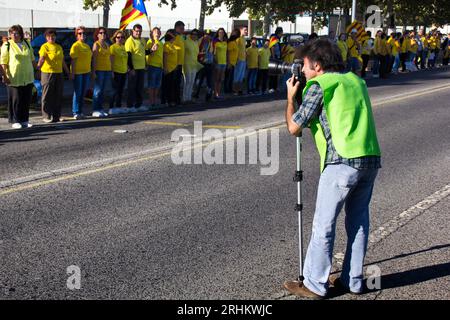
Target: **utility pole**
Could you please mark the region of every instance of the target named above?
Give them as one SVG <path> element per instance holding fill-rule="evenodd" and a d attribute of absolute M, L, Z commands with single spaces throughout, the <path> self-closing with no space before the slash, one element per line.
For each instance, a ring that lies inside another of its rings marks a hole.
<path fill-rule="evenodd" d="M 352 0 L 352 12 L 351 21 L 352 19 L 351 23 L 352 22 L 356 20 L 356 0 Z"/>

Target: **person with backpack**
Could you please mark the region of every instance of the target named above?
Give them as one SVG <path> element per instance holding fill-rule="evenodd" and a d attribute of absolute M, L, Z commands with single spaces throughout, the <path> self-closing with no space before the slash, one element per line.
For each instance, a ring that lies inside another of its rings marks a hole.
<path fill-rule="evenodd" d="M 14 129 L 27 128 L 32 126 L 29 122 L 29 109 L 31 102 L 34 78 L 34 72 L 37 67 L 32 47 L 28 41 L 24 39 L 24 35 L 23 28 L 19 25 L 14 25 L 8 30 L 10 38 L 1 48 L 1 54 L 0 63 L 2 71 L 3 81 L 7 86 L 8 100 L 8 120 Z"/>

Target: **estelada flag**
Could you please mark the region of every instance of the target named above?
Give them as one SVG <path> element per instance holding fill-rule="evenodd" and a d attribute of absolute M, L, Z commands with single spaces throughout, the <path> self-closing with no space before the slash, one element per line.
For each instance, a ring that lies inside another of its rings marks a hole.
<path fill-rule="evenodd" d="M 364 26 L 358 21 L 353 21 L 346 29 L 347 34 L 350 34 L 353 28 L 357 30 L 357 39 L 360 43 L 364 41 L 365 40 L 369 39 L 369 37 L 365 30 Z"/>
<path fill-rule="evenodd" d="M 278 37 L 276 37 L 275 35 L 271 37 L 270 40 L 269 44 L 269 48 L 271 48 L 278 43 L 279 43 L 279 41 Z"/>
<path fill-rule="evenodd" d="M 147 16 L 146 8 L 144 4 L 144 0 L 127 0 L 124 8 L 122 11 L 122 16 L 120 22 L 120 30 L 124 30 L 127 26 L 127 25 L 133 21 Z"/>

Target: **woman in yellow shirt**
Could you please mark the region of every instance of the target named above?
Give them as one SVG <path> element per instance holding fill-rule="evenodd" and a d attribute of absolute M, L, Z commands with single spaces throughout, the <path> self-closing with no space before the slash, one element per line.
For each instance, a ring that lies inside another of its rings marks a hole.
<path fill-rule="evenodd" d="M 176 88 L 177 82 L 178 51 L 174 43 L 176 37 L 176 33 L 174 29 L 169 29 L 165 35 L 165 41 L 163 49 L 163 67 L 164 73 L 162 83 L 162 104 L 168 103 L 169 107 L 174 107 L 177 103 L 177 91 L 173 88 Z"/>
<path fill-rule="evenodd" d="M 215 65 L 215 77 L 214 75 L 215 83 L 215 99 L 221 99 L 220 92 L 221 92 L 222 82 L 224 81 L 224 77 L 227 64 L 227 36 L 224 28 L 219 28 L 213 40 L 213 50 Z"/>
<path fill-rule="evenodd" d="M 345 33 L 341 33 L 337 42 L 337 45 L 340 50 L 344 65 L 347 66 L 348 47 L 347 44 L 346 39 L 347 41 L 347 36 Z"/>
<path fill-rule="evenodd" d="M 258 68 L 257 87 L 261 90 L 261 94 L 266 94 L 267 85 L 268 77 L 268 67 L 271 54 L 269 47 L 270 40 L 269 39 L 265 39 L 264 46 L 258 50 L 258 64 L 259 70 Z"/>
<path fill-rule="evenodd" d="M 256 94 L 256 84 L 258 69 L 258 49 L 256 45 L 257 38 L 253 37 L 251 39 L 251 46 L 246 50 L 248 75 L 247 77 L 248 81 L 248 94 Z"/>
<path fill-rule="evenodd" d="M 70 72 L 64 60 L 64 53 L 62 47 L 55 43 L 56 37 L 56 31 L 53 29 L 48 29 L 44 32 L 47 42 L 42 45 L 39 51 L 39 57 L 38 67 L 41 71 L 42 99 L 42 109 L 43 121 L 47 123 L 60 121 L 64 84 L 63 69 L 68 75 Z"/>
<path fill-rule="evenodd" d="M 31 126 L 28 121 L 29 119 L 29 109 L 31 101 L 32 90 L 34 78 L 34 70 L 35 64 L 33 51 L 29 42 L 24 37 L 23 28 L 19 25 L 13 25 L 8 31 L 11 40 L 2 45 L 1 50 L 0 61 L 4 82 L 7 86 L 8 98 L 8 119 L 14 129 L 26 128 Z"/>
<path fill-rule="evenodd" d="M 124 45 L 126 37 L 124 31 L 119 30 L 114 33 L 112 40 L 114 43 L 110 47 L 110 56 L 112 72 L 112 81 L 113 93 L 112 97 L 110 101 L 110 107 L 109 114 L 114 115 L 114 114 L 127 113 L 128 109 L 126 108 L 122 108 L 122 98 L 125 85 L 127 77 L 128 65 L 127 66 L 128 55 L 125 49 Z"/>
<path fill-rule="evenodd" d="M 75 120 L 84 118 L 83 111 L 85 93 L 89 86 L 91 75 L 91 68 L 92 52 L 90 47 L 84 42 L 87 38 L 86 30 L 84 26 L 80 26 L 75 29 L 75 34 L 77 41 L 72 46 L 70 50 L 71 64 L 71 71 L 74 82 L 74 91 L 72 107 L 73 116 Z"/>
<path fill-rule="evenodd" d="M 149 105 L 154 108 L 156 106 L 160 88 L 161 88 L 163 72 L 163 44 L 159 40 L 161 36 L 161 29 L 155 26 L 152 30 L 151 37 L 147 43 L 146 49 L 151 52 L 147 55 L 148 75 L 148 85 L 149 101 Z"/>
<path fill-rule="evenodd" d="M 106 28 L 100 26 L 94 33 L 94 38 L 96 41 L 93 46 L 93 60 L 92 64 L 93 68 L 92 73 L 93 79 L 95 79 L 93 95 L 93 110 L 92 117 L 106 117 L 109 115 L 103 109 L 103 104 L 105 89 L 111 80 L 112 68 L 111 69 L 110 48 L 106 41 L 108 35 Z"/>
<path fill-rule="evenodd" d="M 227 45 L 227 67 L 225 72 L 224 91 L 226 93 L 232 93 L 233 89 L 234 76 L 234 72 L 238 59 L 239 49 L 237 41 L 240 37 L 241 32 L 239 28 L 235 28 L 231 33 Z"/>
<path fill-rule="evenodd" d="M 183 69 L 185 77 L 185 84 L 183 90 L 183 100 L 186 104 L 192 102 L 192 93 L 195 80 L 197 72 L 201 69 L 202 65 L 198 62 L 199 46 L 198 35 L 199 37 L 199 32 L 197 29 L 193 29 L 188 36 L 185 41 L 185 55 Z"/>

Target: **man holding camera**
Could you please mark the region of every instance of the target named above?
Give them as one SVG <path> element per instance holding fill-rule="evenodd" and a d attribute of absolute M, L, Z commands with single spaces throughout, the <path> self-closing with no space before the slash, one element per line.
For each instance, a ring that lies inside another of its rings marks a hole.
<path fill-rule="evenodd" d="M 302 69 L 307 81 L 303 94 L 303 100 L 297 111 L 295 111 L 296 98 L 300 85 L 293 75 L 286 83 L 288 88 L 286 116 L 287 128 L 291 134 L 297 136 L 306 127 L 310 128 L 320 155 L 321 163 L 321 174 L 317 194 L 317 199 L 310 243 L 307 251 L 303 273 L 304 281 L 286 281 L 283 286 L 293 294 L 303 297 L 320 299 L 326 296 L 329 286 L 333 285 L 353 294 L 363 293 L 363 262 L 367 247 L 369 231 L 369 205 L 375 180 L 378 170 L 381 166 L 380 149 L 378 144 L 370 100 L 365 82 L 353 73 L 342 73 L 345 67 L 338 47 L 327 39 L 317 39 L 302 47 L 301 56 L 304 62 Z M 345 204 L 345 224 L 347 235 L 347 246 L 341 274 L 339 278 L 329 279 L 331 269 L 337 216 Z"/>

